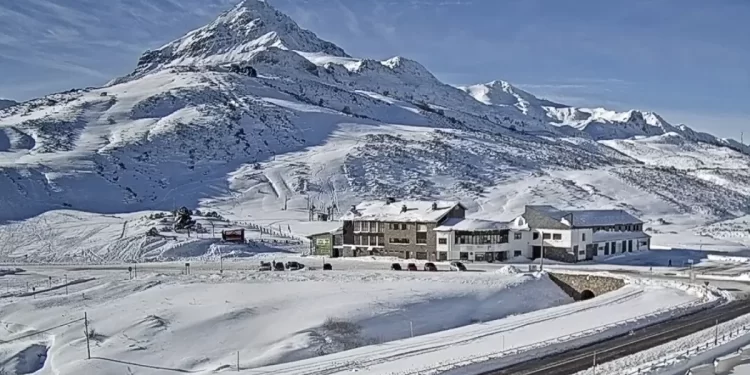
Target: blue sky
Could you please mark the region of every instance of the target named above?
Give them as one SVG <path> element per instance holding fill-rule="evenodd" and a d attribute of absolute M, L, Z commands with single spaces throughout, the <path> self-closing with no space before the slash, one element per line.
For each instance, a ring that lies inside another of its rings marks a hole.
<path fill-rule="evenodd" d="M 480 83 L 497 79 L 507 80 L 539 96 L 576 106 L 602 106 L 619 110 L 634 108 L 657 111 L 673 124 L 683 122 L 699 130 L 736 138 L 742 130 L 750 130 L 750 22 L 750 0 L 568 0 L 268 0 L 302 25 L 344 48 L 351 55 L 384 59 L 398 54 L 418 60 L 445 82 L 456 84 Z M 0 97 L 24 99 L 63 89 L 101 84 L 132 69 L 142 49 L 153 48 L 211 20 L 218 13 L 238 0 L 0 0 Z"/>

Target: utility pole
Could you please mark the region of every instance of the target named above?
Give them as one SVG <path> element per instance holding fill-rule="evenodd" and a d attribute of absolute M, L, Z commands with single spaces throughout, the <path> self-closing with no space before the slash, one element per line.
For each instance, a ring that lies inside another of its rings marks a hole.
<path fill-rule="evenodd" d="M 718 323 L 719 325 L 718 319 L 716 319 L 715 326 L 715 337 L 714 344 L 715 346 L 718 345 Z"/>
<path fill-rule="evenodd" d="M 68 287 L 67 274 L 64 275 L 65 281 L 65 294 L 68 295 Z"/>
<path fill-rule="evenodd" d="M 240 370 L 240 354 L 238 350 L 237 355 L 237 372 L 241 371 Z"/>
<path fill-rule="evenodd" d="M 223 256 L 224 255 L 220 254 L 220 273 L 223 273 Z"/>
<path fill-rule="evenodd" d="M 87 314 L 88 313 L 84 312 L 85 332 L 86 343 L 87 349 L 87 359 L 91 359 L 90 346 L 89 334 L 88 323 Z"/>
<path fill-rule="evenodd" d="M 594 375 L 596 375 L 596 368 L 597 364 L 596 359 L 596 350 L 593 354 L 593 371 Z"/>

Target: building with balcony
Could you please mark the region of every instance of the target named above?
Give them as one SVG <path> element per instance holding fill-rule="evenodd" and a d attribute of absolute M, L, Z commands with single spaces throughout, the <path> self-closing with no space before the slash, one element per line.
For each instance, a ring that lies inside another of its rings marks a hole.
<path fill-rule="evenodd" d="M 650 246 L 650 237 L 643 232 L 643 222 L 632 215 L 623 210 L 560 210 L 552 206 L 545 205 L 535 206 L 526 205 L 523 216 L 531 230 L 531 258 L 535 259 L 541 257 L 568 262 L 575 262 L 601 256 L 628 252 L 648 250 Z"/>
<path fill-rule="evenodd" d="M 510 222 L 504 222 L 474 219 L 449 218 L 440 226 L 435 228 L 437 243 L 436 247 L 438 260 L 443 261 L 485 261 L 490 262 L 507 260 L 514 257 L 531 257 L 529 242 L 532 234 L 524 218 L 520 217 Z"/>
<path fill-rule="evenodd" d="M 466 209 L 458 202 L 436 201 L 397 201 L 393 199 L 388 199 L 384 201 L 366 201 L 350 208 L 340 219 L 343 223 L 343 256 L 356 256 L 373 255 L 392 256 L 408 259 L 412 258 L 437 261 L 435 228 L 443 224 L 446 220 L 464 218 Z"/>

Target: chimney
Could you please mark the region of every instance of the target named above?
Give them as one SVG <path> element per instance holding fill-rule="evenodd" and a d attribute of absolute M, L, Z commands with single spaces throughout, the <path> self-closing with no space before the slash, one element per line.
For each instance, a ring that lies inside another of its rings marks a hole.
<path fill-rule="evenodd" d="M 356 205 L 351 205 L 350 212 L 355 213 L 357 212 Z"/>
<path fill-rule="evenodd" d="M 438 207 L 437 202 L 433 202 L 431 207 L 433 211 L 436 211 Z"/>
<path fill-rule="evenodd" d="M 395 203 L 395 198 L 391 197 L 387 197 L 386 200 L 386 205 L 393 203 Z"/>
<path fill-rule="evenodd" d="M 401 209 L 401 213 L 407 212 L 407 207 L 404 203 L 404 205 L 402 205 Z"/>

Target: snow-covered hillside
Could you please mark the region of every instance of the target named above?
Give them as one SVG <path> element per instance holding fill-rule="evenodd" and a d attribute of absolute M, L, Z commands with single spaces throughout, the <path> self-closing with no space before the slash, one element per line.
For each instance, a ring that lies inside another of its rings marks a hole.
<path fill-rule="evenodd" d="M 104 87 L 69 90 L 0 110 L 0 220 L 28 221 L 50 210 L 77 210 L 100 216 L 150 210 L 170 210 L 180 206 L 210 208 L 233 220 L 249 220 L 263 224 L 296 223 L 306 220 L 308 202 L 321 209 L 385 196 L 461 200 L 476 216 L 491 217 L 518 214 L 525 203 L 548 203 L 561 206 L 626 208 L 648 220 L 666 217 L 689 218 L 694 225 L 750 214 L 750 149 L 741 144 L 670 124 L 656 114 L 637 111 L 618 113 L 601 109 L 573 108 L 541 99 L 502 81 L 459 88 L 441 82 L 418 62 L 400 56 L 381 61 L 351 57 L 341 48 L 302 28 L 263 0 L 246 0 L 218 17 L 215 21 L 155 50 L 144 52 L 132 74 L 114 79 Z"/>

